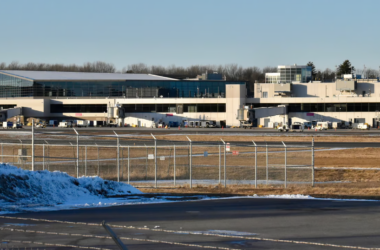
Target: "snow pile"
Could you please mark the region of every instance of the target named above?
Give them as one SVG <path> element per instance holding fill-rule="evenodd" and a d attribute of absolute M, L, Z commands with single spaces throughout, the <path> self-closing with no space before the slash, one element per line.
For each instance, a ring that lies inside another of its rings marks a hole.
<path fill-rule="evenodd" d="M 270 195 L 260 196 L 256 194 L 254 194 L 253 197 L 256 198 L 270 198 L 287 199 L 315 199 L 314 197 L 307 195 L 296 194 L 292 194 L 274 195 Z"/>
<path fill-rule="evenodd" d="M 59 172 L 50 172 L 46 170 L 42 171 L 31 171 L 25 170 L 6 164 L 0 164 L 0 201 L 7 202 L 19 205 L 43 205 L 45 206 L 61 204 L 73 200 L 87 200 L 93 198 L 103 198 L 108 196 L 132 194 L 139 194 L 143 192 L 127 184 L 104 180 L 98 177 L 88 177 L 74 178 L 65 173 Z"/>

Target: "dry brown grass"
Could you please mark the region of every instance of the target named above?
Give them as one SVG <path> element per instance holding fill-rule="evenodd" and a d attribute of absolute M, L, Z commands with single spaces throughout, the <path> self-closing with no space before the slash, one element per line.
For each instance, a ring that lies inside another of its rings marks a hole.
<path fill-rule="evenodd" d="M 271 186 L 259 185 L 257 189 L 252 185 L 228 185 L 226 189 L 221 185 L 206 186 L 202 185 L 194 185 L 191 190 L 188 185 L 182 186 L 178 186 L 175 188 L 139 188 L 141 191 L 149 193 L 181 193 L 188 194 L 192 193 L 197 194 L 219 194 L 242 195 L 271 195 L 294 194 L 310 195 L 316 197 L 337 197 L 341 196 L 341 198 L 357 198 L 380 199 L 380 182 L 363 183 L 343 183 L 339 184 L 317 185 L 314 188 L 309 185 L 289 185 L 286 189 L 282 186 Z"/>
<path fill-rule="evenodd" d="M 339 195 L 350 196 L 380 196 L 380 170 L 357 170 L 353 168 L 379 168 L 379 162 L 380 148 L 361 148 L 352 149 L 325 151 L 315 151 L 315 168 L 330 167 L 339 168 L 332 170 L 316 169 L 315 174 L 315 182 L 341 181 L 341 183 L 318 184 L 315 188 L 308 185 L 290 185 L 286 190 L 280 186 L 260 186 L 257 190 L 251 185 L 242 184 L 236 185 L 230 185 L 226 188 L 213 185 L 208 186 L 194 185 L 194 189 L 189 189 L 186 185 L 171 189 L 155 189 L 143 188 L 143 192 L 198 193 L 229 193 L 239 195 L 249 195 L 256 194 L 260 195 L 275 194 L 305 194 L 317 196 L 334 196 Z M 240 152 L 239 156 L 227 156 L 227 175 L 229 180 L 253 180 L 254 174 L 254 157 L 253 148 L 241 147 L 233 147 L 232 149 Z M 219 171 L 218 163 L 219 159 L 218 155 L 219 147 L 193 147 L 193 154 L 201 154 L 205 151 L 209 152 L 209 157 L 193 157 L 193 170 L 192 174 L 194 179 L 218 179 Z M 130 157 L 143 159 L 130 159 L 130 181 L 154 180 L 154 161 L 145 159 L 146 155 L 155 153 L 153 148 L 130 149 Z M 97 175 L 99 166 L 100 176 L 107 179 L 116 179 L 116 160 L 103 161 L 99 164 L 95 161 L 87 163 L 87 175 Z M 229 136 L 225 135 L 224 140 L 243 141 L 294 141 L 311 141 L 311 136 L 262 137 L 256 136 Z M 163 161 L 157 160 L 158 168 L 157 175 L 159 180 L 173 180 L 173 158 L 167 158 Z M 51 146 L 45 148 L 45 155 L 75 159 L 76 147 L 63 147 Z M 314 137 L 316 141 L 378 141 L 377 137 L 357 136 L 336 136 L 324 137 Z M 290 152 L 295 149 L 288 149 L 288 165 L 307 164 L 311 163 L 311 153 Z M 67 163 L 53 163 L 45 159 L 46 168 L 52 171 L 57 170 L 66 172 L 76 177 L 75 162 Z M 188 157 L 177 157 L 176 162 L 176 179 L 189 179 Z M 288 172 L 288 174 L 288 180 L 295 181 L 310 181 L 311 171 Z M 103 147 L 99 151 L 99 159 L 106 159 L 116 158 L 116 149 Z M 220 141 L 221 136 L 205 135 L 190 135 L 191 139 L 195 141 Z M 258 175 L 261 180 L 265 174 L 265 154 L 258 154 L 258 161 L 259 168 Z M 277 152 L 274 157 L 270 157 L 270 164 L 282 165 L 284 161 L 284 152 Z M 95 147 L 87 147 L 87 160 L 97 160 L 98 152 Z M 127 181 L 127 159 L 122 159 L 121 164 L 121 179 Z M 15 155 L 20 146 L 4 146 L 4 155 Z M 283 170 L 280 168 L 271 170 L 271 178 L 281 180 L 283 179 Z M 157 153 L 158 157 L 174 154 L 173 148 L 159 148 Z M 188 155 L 190 149 L 186 146 L 176 148 L 176 155 Z M 184 140 L 183 136 L 176 136 L 160 135 L 157 139 L 172 140 Z M 81 147 L 80 175 L 84 175 L 84 147 Z M 4 162 L 16 163 L 18 158 L 4 157 Z M 36 146 L 36 156 L 42 156 L 42 146 Z M 126 158 L 128 154 L 127 148 L 122 148 L 120 156 Z M 269 151 L 283 151 L 283 148 L 270 148 Z M 30 146 L 23 145 L 23 148 L 27 148 L 30 153 Z M 265 148 L 259 148 L 257 152 L 263 152 Z M 42 169 L 42 165 L 38 164 L 36 169 Z M 24 164 L 24 168 L 30 168 L 29 164 Z M 201 165 L 211 165 L 207 167 L 196 167 Z M 43 159 L 36 158 L 37 163 Z M 128 138 L 132 141 L 139 138 Z M 28 158 L 27 163 L 32 159 Z M 222 167 L 222 176 L 224 175 Z"/>

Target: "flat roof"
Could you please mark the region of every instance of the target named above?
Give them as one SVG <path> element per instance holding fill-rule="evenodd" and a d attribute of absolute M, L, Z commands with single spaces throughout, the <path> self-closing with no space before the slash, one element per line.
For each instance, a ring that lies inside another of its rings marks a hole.
<path fill-rule="evenodd" d="M 177 81 L 177 79 L 166 77 L 150 74 L 141 74 L 119 73 L 105 73 L 71 72 L 43 71 L 37 71 L 15 70 L 0 70 L 0 74 L 1 73 L 9 75 L 20 78 L 23 78 L 36 81 L 40 80 L 43 81 L 51 81 L 58 80 L 56 81 L 69 80 L 89 81 L 94 80 L 106 80 L 110 81 L 114 80 L 116 81 L 131 80 L 172 80 Z"/>

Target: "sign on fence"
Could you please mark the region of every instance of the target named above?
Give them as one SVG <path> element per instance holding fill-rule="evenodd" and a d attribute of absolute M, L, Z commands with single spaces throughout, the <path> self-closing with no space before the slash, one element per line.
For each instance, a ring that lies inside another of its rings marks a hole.
<path fill-rule="evenodd" d="M 160 158 L 161 161 L 165 160 L 165 158 L 166 157 L 162 156 Z"/>
<path fill-rule="evenodd" d="M 148 154 L 148 159 L 154 159 L 154 154 Z"/>
<path fill-rule="evenodd" d="M 204 151 L 204 157 L 207 157 L 208 155 L 208 151 Z"/>
<path fill-rule="evenodd" d="M 239 151 L 232 151 L 232 154 L 235 155 L 239 155 Z"/>
<path fill-rule="evenodd" d="M 230 143 L 227 143 L 226 146 L 226 151 L 228 151 L 229 153 L 230 149 Z"/>

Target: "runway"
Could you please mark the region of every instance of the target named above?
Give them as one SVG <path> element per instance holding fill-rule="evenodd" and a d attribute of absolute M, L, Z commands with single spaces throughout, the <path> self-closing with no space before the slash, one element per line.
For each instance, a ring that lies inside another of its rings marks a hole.
<path fill-rule="evenodd" d="M 355 247 L 359 246 L 363 249 L 375 248 L 379 247 L 380 237 L 380 230 L 378 226 L 380 207 L 380 202 L 374 201 L 317 200 L 309 199 L 282 199 L 248 198 L 226 199 L 141 205 L 131 205 L 111 207 L 9 215 L 26 218 L 39 218 L 63 221 L 94 223 L 99 223 L 104 220 L 113 225 L 134 226 L 130 228 L 113 228 L 119 236 L 140 239 L 153 240 L 157 242 L 130 240 L 123 240 L 129 249 L 203 249 L 200 247 L 186 245 L 190 244 L 212 247 L 223 247 L 227 249 L 287 249 L 292 250 L 317 249 L 343 249 L 343 246 Z M 0 231 L 1 239 L 13 238 L 55 243 L 101 247 L 111 249 L 117 249 L 111 240 L 86 237 L 84 235 L 106 235 L 105 231 L 99 226 L 80 225 L 7 219 L 0 219 L 1 227 L 16 228 L 46 232 L 63 232 L 76 234 L 79 236 L 45 235 L 40 233 Z M 164 241 L 184 244 L 173 245 L 156 241 Z M 334 243 L 335 247 L 325 245 Z M 204 235 L 213 233 L 217 236 Z"/>

